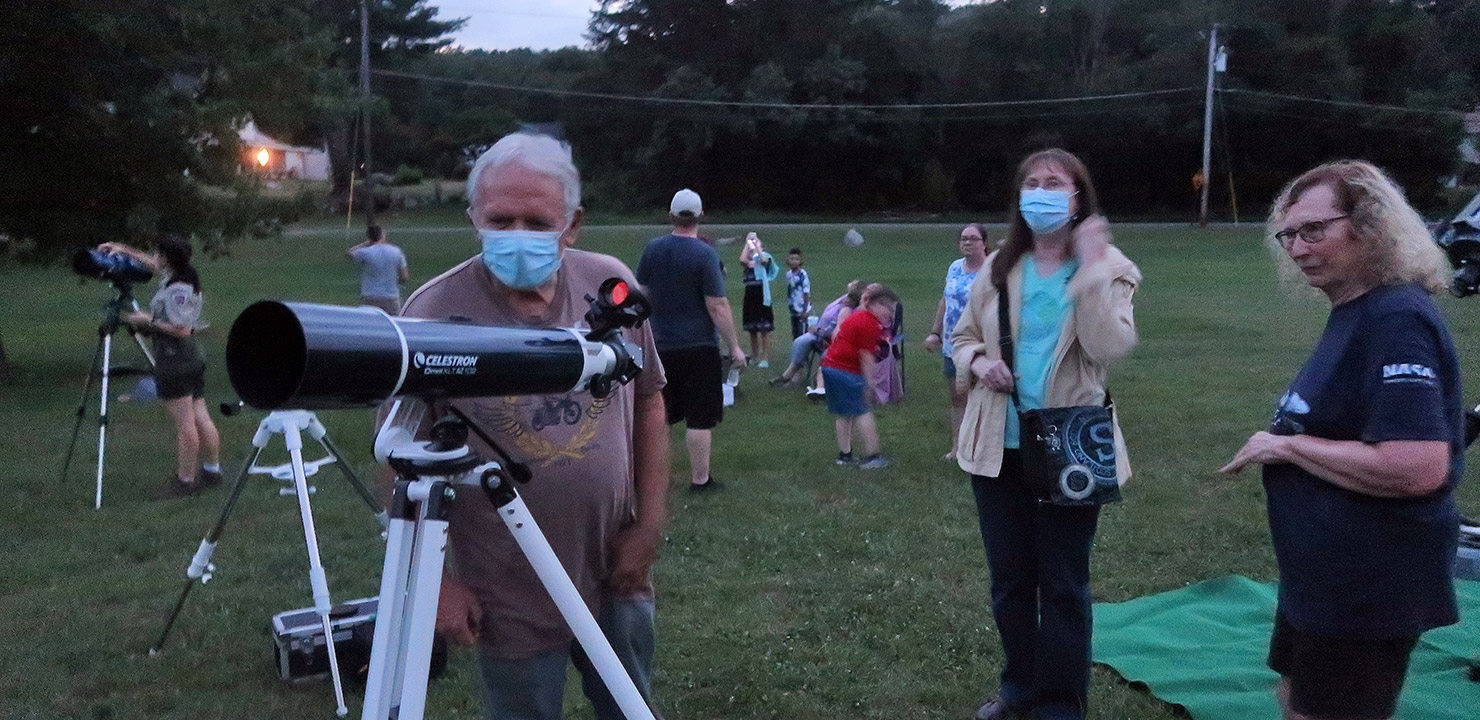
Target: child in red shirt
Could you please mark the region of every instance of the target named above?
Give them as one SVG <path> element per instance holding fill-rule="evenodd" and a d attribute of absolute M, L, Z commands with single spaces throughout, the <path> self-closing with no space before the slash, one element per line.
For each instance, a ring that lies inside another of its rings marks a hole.
<path fill-rule="evenodd" d="M 872 285 L 864 294 L 859 312 L 853 312 L 839 327 L 823 358 L 822 371 L 827 389 L 826 398 L 829 412 L 835 415 L 835 428 L 839 452 L 835 464 L 848 465 L 856 462 L 851 450 L 855 428 L 863 440 L 864 458 L 859 466 L 865 469 L 879 469 L 888 466 L 888 461 L 880 455 L 877 428 L 866 398 L 873 396 L 873 370 L 879 345 L 886 341 L 884 327 L 892 327 L 894 309 L 898 301 L 897 295 L 884 285 Z"/>

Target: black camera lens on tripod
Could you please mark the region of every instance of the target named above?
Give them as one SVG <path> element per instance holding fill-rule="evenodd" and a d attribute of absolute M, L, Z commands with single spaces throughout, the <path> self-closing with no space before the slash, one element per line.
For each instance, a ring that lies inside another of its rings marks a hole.
<path fill-rule="evenodd" d="M 149 281 L 153 276 L 153 270 L 133 257 L 120 253 L 111 253 L 95 248 L 79 251 L 74 255 L 72 265 L 74 272 L 81 276 L 114 283 L 116 285 L 125 286 Z"/>

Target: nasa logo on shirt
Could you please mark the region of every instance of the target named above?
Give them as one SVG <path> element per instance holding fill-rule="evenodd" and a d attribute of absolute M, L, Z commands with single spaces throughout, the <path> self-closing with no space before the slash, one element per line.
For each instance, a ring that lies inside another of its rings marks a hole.
<path fill-rule="evenodd" d="M 1396 363 L 1382 365 L 1382 384 L 1417 383 L 1428 385 L 1435 385 L 1437 381 L 1437 375 L 1434 370 L 1424 365 L 1416 363 Z"/>
<path fill-rule="evenodd" d="M 1304 416 L 1309 414 L 1311 409 L 1308 403 L 1295 391 L 1291 389 L 1281 396 L 1277 404 L 1277 410 L 1272 425 L 1277 429 L 1282 429 L 1294 434 L 1303 434 L 1305 429 L 1303 423 L 1296 419 L 1297 416 Z"/>

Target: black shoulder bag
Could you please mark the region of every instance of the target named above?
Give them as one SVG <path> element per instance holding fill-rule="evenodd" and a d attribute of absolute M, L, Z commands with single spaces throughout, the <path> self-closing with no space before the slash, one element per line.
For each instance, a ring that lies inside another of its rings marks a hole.
<path fill-rule="evenodd" d="M 1020 434 L 1021 476 L 1030 491 L 1043 502 L 1067 506 L 1099 505 L 1121 500 L 1117 476 L 1112 402 L 1107 389 L 1104 406 L 1078 406 L 1022 410 L 1015 378 L 1011 397 L 1019 415 Z M 1014 369 L 1015 350 L 1010 327 L 1008 294 L 1005 288 L 1000 288 L 998 307 L 999 334 L 1002 357 L 1010 372 Z"/>

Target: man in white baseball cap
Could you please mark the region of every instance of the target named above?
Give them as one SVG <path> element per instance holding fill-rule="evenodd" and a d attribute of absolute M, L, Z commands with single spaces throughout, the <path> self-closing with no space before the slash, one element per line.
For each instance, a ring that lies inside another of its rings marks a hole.
<path fill-rule="evenodd" d="M 696 218 L 703 215 L 701 196 L 692 190 L 685 188 L 675 194 L 670 204 L 670 215 L 676 218 Z"/>
<path fill-rule="evenodd" d="M 709 473 L 712 430 L 722 420 L 722 371 L 719 341 L 723 341 L 730 350 L 732 367 L 744 367 L 747 358 L 741 350 L 730 305 L 725 295 L 719 258 L 715 250 L 699 238 L 698 225 L 702 210 L 701 197 L 687 187 L 677 192 L 669 205 L 673 232 L 651 240 L 640 258 L 635 275 L 648 294 L 653 309 L 650 324 L 667 379 L 663 392 L 668 424 L 686 423 L 686 443 L 691 463 L 691 491 L 708 491 L 720 486 Z"/>

